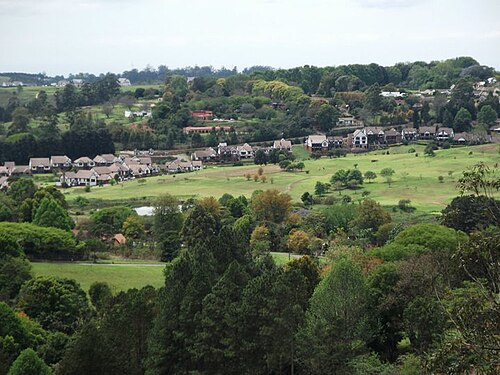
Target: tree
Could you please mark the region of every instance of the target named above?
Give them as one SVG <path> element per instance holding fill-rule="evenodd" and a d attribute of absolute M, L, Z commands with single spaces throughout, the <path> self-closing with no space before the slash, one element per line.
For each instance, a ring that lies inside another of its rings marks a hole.
<path fill-rule="evenodd" d="M 357 217 L 351 222 L 356 226 L 361 229 L 370 229 L 375 233 L 381 225 L 388 223 L 392 221 L 390 214 L 378 203 L 371 199 L 365 199 L 359 206 L 357 211 Z"/>
<path fill-rule="evenodd" d="M 97 311 L 102 312 L 106 306 L 110 301 L 112 297 L 112 293 L 109 284 L 102 282 L 95 282 L 91 284 L 89 290 L 89 294 L 90 300 Z"/>
<path fill-rule="evenodd" d="M 143 219 L 139 216 L 129 216 L 124 222 L 122 227 L 124 235 L 128 238 L 139 239 L 143 237 L 145 232 Z"/>
<path fill-rule="evenodd" d="M 395 173 L 394 169 L 390 168 L 385 168 L 381 170 L 380 175 L 385 178 L 390 187 L 390 185 L 392 181 L 392 177 Z"/>
<path fill-rule="evenodd" d="M 33 220 L 33 224 L 41 226 L 58 228 L 66 230 L 71 230 L 74 226 L 74 222 L 69 216 L 66 210 L 54 199 L 48 196 L 41 200 L 40 204 L 34 213 Z"/>
<path fill-rule="evenodd" d="M 9 130 L 11 134 L 25 132 L 29 131 L 28 130 L 28 125 L 30 121 L 29 113 L 27 109 L 23 107 L 17 107 L 12 114 L 12 124 Z"/>
<path fill-rule="evenodd" d="M 9 370 L 8 375 L 51 375 L 52 372 L 42 359 L 40 359 L 33 349 L 29 348 L 22 351 L 21 353 L 14 362 Z"/>
<path fill-rule="evenodd" d="M 260 193 L 251 200 L 251 208 L 257 220 L 274 222 L 278 224 L 284 222 L 289 216 L 291 209 L 291 197 L 286 193 L 280 193 L 278 190 L 272 189 Z"/>
<path fill-rule="evenodd" d="M 305 204 L 303 205 L 309 206 L 313 205 L 314 201 L 313 196 L 308 192 L 304 192 L 301 197 L 301 201 Z"/>
<path fill-rule="evenodd" d="M 17 256 L 13 256 L 4 254 L 0 254 L 0 301 L 10 302 L 16 298 L 22 285 L 32 277 L 31 266 L 30 262 L 23 255 Z M 6 248 L 2 246 L 7 245 L 0 237 L 0 248 L 5 252 Z M 20 247 L 14 239 L 15 244 Z"/>
<path fill-rule="evenodd" d="M 371 86 L 365 91 L 364 106 L 364 108 L 368 110 L 372 114 L 377 112 L 379 111 L 381 107 L 382 101 L 380 94 L 381 92 L 380 87 L 378 83 L 376 83 Z"/>
<path fill-rule="evenodd" d="M 339 112 L 332 106 L 328 104 L 322 104 L 316 114 L 315 117 L 316 126 L 321 130 L 327 132 L 331 130 L 336 124 L 339 116 Z"/>
<path fill-rule="evenodd" d="M 19 206 L 25 199 L 33 197 L 37 189 L 36 186 L 31 178 L 20 178 L 10 184 L 8 194 Z"/>
<path fill-rule="evenodd" d="M 136 216 L 137 214 L 135 211 L 128 207 L 122 206 L 115 206 L 113 207 L 104 208 L 91 214 L 90 218 L 93 222 L 92 229 L 94 233 L 109 236 L 119 232 L 122 230 L 124 222 L 131 216 Z"/>
<path fill-rule="evenodd" d="M 317 181 L 315 187 L 315 194 L 321 196 L 323 195 L 327 192 L 328 188 L 328 184 Z"/>
<path fill-rule="evenodd" d="M 310 240 L 309 235 L 305 232 L 301 230 L 297 229 L 293 229 L 290 233 L 288 237 L 287 244 L 289 251 L 295 254 L 307 254 L 311 251 L 309 251 Z"/>
<path fill-rule="evenodd" d="M 457 132 L 462 132 L 469 131 L 471 127 L 472 116 L 471 115 L 469 111 L 465 108 L 460 108 L 460 109 L 455 116 L 453 129 Z"/>
<path fill-rule="evenodd" d="M 19 296 L 17 307 L 40 324 L 45 329 L 59 331 L 70 334 L 74 332 L 82 320 L 89 312 L 86 294 L 74 280 L 51 277 L 39 277 L 29 281 L 22 286 Z"/>
<path fill-rule="evenodd" d="M 299 333 L 299 348 L 301 360 L 312 373 L 325 374 L 334 372 L 339 374 L 347 373 L 347 362 L 365 350 L 365 345 L 370 339 L 373 333 L 370 327 L 370 313 L 368 309 L 368 290 L 360 267 L 351 260 L 342 257 L 334 265 L 317 287 L 310 301 L 310 305 L 307 311 L 305 324 Z"/>
<path fill-rule="evenodd" d="M 375 172 L 371 171 L 367 171 L 366 173 L 365 171 L 364 178 L 370 181 L 375 179 L 377 178 L 377 174 Z"/>
<path fill-rule="evenodd" d="M 254 163 L 258 165 L 264 165 L 268 163 L 268 155 L 261 149 L 260 149 L 256 151 L 254 159 Z"/>
<path fill-rule="evenodd" d="M 477 118 L 478 123 L 483 124 L 485 124 L 489 126 L 495 124 L 495 123 L 497 119 L 497 114 L 495 110 L 489 105 L 486 105 L 482 107 L 478 113 Z"/>
<path fill-rule="evenodd" d="M 180 235 L 183 225 L 183 216 L 179 209 L 179 201 L 171 195 L 166 194 L 161 196 L 156 200 L 153 215 L 153 234 L 155 238 L 159 243 L 162 251 L 161 259 L 165 261 L 170 261 L 176 256 L 181 246 L 181 239 Z"/>
<path fill-rule="evenodd" d="M 468 233 L 478 230 L 482 230 L 491 225 L 500 226 L 500 202 L 485 196 L 464 195 L 455 198 L 445 208 L 442 212 L 441 221 L 445 226 Z"/>
<path fill-rule="evenodd" d="M 252 252 L 256 255 L 261 255 L 269 251 L 270 251 L 271 243 L 269 233 L 269 231 L 267 227 L 263 225 L 258 225 L 252 232 L 250 239 L 250 245 Z"/>

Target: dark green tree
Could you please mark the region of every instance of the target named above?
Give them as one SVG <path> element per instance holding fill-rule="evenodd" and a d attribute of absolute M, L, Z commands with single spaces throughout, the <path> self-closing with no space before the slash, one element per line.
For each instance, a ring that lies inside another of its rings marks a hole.
<path fill-rule="evenodd" d="M 27 282 L 22 286 L 17 304 L 17 308 L 24 312 L 40 324 L 44 328 L 49 330 L 60 331 L 66 333 L 73 333 L 79 325 L 81 320 L 87 316 L 89 312 L 89 308 L 86 294 L 74 280 L 50 277 L 38 277 Z"/>
<path fill-rule="evenodd" d="M 51 375 L 52 372 L 42 359 L 40 359 L 33 349 L 29 348 L 21 352 L 21 353 L 14 362 L 9 370 L 8 375 Z"/>
<path fill-rule="evenodd" d="M 71 230 L 74 226 L 74 222 L 69 216 L 66 210 L 54 199 L 50 197 L 44 197 L 41 201 L 33 216 L 33 224 L 41 226 L 58 228 L 66 230 Z"/>

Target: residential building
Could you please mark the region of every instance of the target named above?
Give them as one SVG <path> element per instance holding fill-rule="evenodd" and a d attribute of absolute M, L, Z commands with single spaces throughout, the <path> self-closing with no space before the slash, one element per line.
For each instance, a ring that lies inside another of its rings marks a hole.
<path fill-rule="evenodd" d="M 444 141 L 448 140 L 453 139 L 454 136 L 454 132 L 452 128 L 442 127 L 440 128 L 438 128 L 438 130 L 436 134 L 436 139 L 439 141 Z"/>
<path fill-rule="evenodd" d="M 118 82 L 120 86 L 131 86 L 131 83 L 129 79 L 125 78 L 118 78 Z"/>
<path fill-rule="evenodd" d="M 52 168 L 57 169 L 66 169 L 71 168 L 72 164 L 72 162 L 70 158 L 65 155 L 61 155 L 63 156 L 51 156 L 50 160 L 50 164 Z"/>
<path fill-rule="evenodd" d="M 199 111 L 195 111 L 191 112 L 191 116 L 199 120 L 209 120 L 213 119 L 214 116 L 213 111 L 205 110 L 197 110 Z"/>
<path fill-rule="evenodd" d="M 292 142 L 283 138 L 280 140 L 275 140 L 273 144 L 273 149 L 275 149 L 287 151 L 292 151 Z"/>
<path fill-rule="evenodd" d="M 212 148 L 206 148 L 208 149 L 200 150 L 196 151 L 192 153 L 191 158 L 193 160 L 200 160 L 204 162 L 209 162 L 218 160 L 217 159 L 217 152 Z"/>
<path fill-rule="evenodd" d="M 51 164 L 49 158 L 30 158 L 29 163 L 29 168 L 32 173 L 49 173 L 51 170 Z"/>
<path fill-rule="evenodd" d="M 381 144 L 385 143 L 385 131 L 380 127 L 365 127 L 364 130 L 366 134 L 368 144 Z"/>
<path fill-rule="evenodd" d="M 73 164 L 76 168 L 87 169 L 93 168 L 96 165 L 94 161 L 88 157 L 84 156 L 74 160 Z"/>
<path fill-rule="evenodd" d="M 327 138 L 325 135 L 312 135 L 308 136 L 305 143 L 305 147 L 311 152 L 323 152 L 328 151 L 329 145 Z"/>
<path fill-rule="evenodd" d="M 425 126 L 419 128 L 419 135 L 418 133 L 419 139 L 428 140 L 432 140 L 434 139 L 436 134 L 436 130 L 435 127 L 431 127 Z"/>
<path fill-rule="evenodd" d="M 253 158 L 254 156 L 254 152 L 252 147 L 247 143 L 244 144 L 244 145 L 236 147 L 237 152 L 240 159 L 244 159 Z"/>
<path fill-rule="evenodd" d="M 418 133 L 417 129 L 413 128 L 403 128 L 401 132 L 402 138 L 403 140 L 410 141 L 414 141 L 418 139 Z"/>
<path fill-rule="evenodd" d="M 210 133 L 213 131 L 218 132 L 220 131 L 229 132 L 233 129 L 232 128 L 228 126 L 215 126 L 209 127 L 211 126 L 207 126 L 203 127 L 187 127 L 183 128 L 183 132 L 186 134 L 198 133 L 202 134 L 206 133 Z"/>
<path fill-rule="evenodd" d="M 394 144 L 401 143 L 402 139 L 402 136 L 400 132 L 395 130 L 394 128 L 391 129 L 385 132 L 385 142 L 388 144 Z"/>
<path fill-rule="evenodd" d="M 352 148 L 359 148 L 364 149 L 368 148 L 368 136 L 365 129 L 357 129 L 352 135 Z"/>

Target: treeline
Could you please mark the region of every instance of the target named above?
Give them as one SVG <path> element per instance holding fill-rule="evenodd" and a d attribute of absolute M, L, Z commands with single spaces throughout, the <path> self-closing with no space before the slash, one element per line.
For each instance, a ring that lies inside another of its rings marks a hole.
<path fill-rule="evenodd" d="M 110 132 L 102 120 L 94 120 L 91 114 L 75 111 L 70 114 L 69 118 L 70 126 L 68 130 L 62 131 L 58 128 L 56 118 L 44 120 L 36 131 L 30 132 L 27 128 L 22 130 L 4 138 L 0 138 L 0 162 L 9 161 L 14 161 L 19 165 L 27 165 L 30 157 L 49 157 L 53 155 L 66 155 L 73 159 L 83 156 L 93 158 L 95 155 L 105 153 L 114 153 L 115 149 Z"/>

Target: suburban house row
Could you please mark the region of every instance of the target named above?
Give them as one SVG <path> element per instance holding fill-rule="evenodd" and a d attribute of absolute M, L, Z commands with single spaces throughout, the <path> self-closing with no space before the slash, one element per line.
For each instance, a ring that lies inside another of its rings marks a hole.
<path fill-rule="evenodd" d="M 260 147 L 252 146 L 247 143 L 240 145 L 227 145 L 227 143 L 221 143 L 215 148 L 210 147 L 205 149 L 193 152 L 191 156 L 193 161 L 214 162 L 231 162 L 254 158 L 257 151 L 262 150 L 267 154 L 273 150 L 292 152 L 292 143 L 290 140 L 286 140 L 282 138 L 282 139 L 274 141 L 272 147 Z"/>
<path fill-rule="evenodd" d="M 423 126 L 417 129 L 409 127 L 403 128 L 400 132 L 394 128 L 386 130 L 381 127 L 366 127 L 358 129 L 344 137 L 340 136 L 311 135 L 306 138 L 304 145 L 307 150 L 311 152 L 326 152 L 331 149 L 340 148 L 349 149 L 354 152 L 379 147 L 386 145 L 397 144 L 406 141 L 410 142 L 420 140 L 434 140 L 440 142 L 448 141 L 458 144 L 464 144 L 481 141 L 478 137 L 466 132 L 454 133 L 453 128 L 434 126 Z"/>

